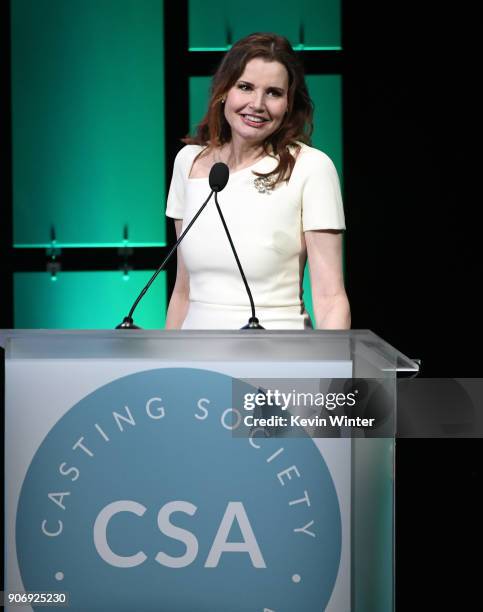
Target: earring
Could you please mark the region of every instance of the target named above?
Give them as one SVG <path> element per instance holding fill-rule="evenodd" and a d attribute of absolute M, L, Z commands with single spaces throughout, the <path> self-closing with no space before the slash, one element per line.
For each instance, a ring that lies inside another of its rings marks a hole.
<path fill-rule="evenodd" d="M 224 96 L 221 100 L 221 103 L 224 104 L 226 99 Z"/>

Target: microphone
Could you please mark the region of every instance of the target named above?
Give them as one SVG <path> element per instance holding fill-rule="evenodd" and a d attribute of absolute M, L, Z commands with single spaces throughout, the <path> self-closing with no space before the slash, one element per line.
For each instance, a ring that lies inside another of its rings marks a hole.
<path fill-rule="evenodd" d="M 216 206 L 226 234 L 228 239 L 249 298 L 252 315 L 247 324 L 240 329 L 264 329 L 260 324 L 255 312 L 255 307 L 253 298 L 240 261 L 217 199 L 217 194 L 225 188 L 229 178 L 229 169 L 227 165 L 221 162 L 217 162 L 212 166 L 209 176 L 209 183 L 211 190 L 210 194 L 179 238 L 170 250 L 165 258 L 139 295 L 132 306 L 128 314 L 115 329 L 140 329 L 134 322 L 132 316 L 136 307 L 151 285 L 157 276 L 163 269 L 187 233 L 209 201 L 214 193 Z"/>
<path fill-rule="evenodd" d="M 226 164 L 220 162 L 214 164 L 210 170 L 209 179 L 209 183 L 211 190 L 210 194 L 174 245 L 170 250 L 159 267 L 150 279 L 137 298 L 131 308 L 128 314 L 119 325 L 116 326 L 116 329 L 141 329 L 135 325 L 132 316 L 138 304 L 160 272 L 162 271 L 169 260 L 178 247 L 181 242 L 211 198 L 213 194 L 218 192 L 225 188 L 229 178 L 229 170 Z"/>
<path fill-rule="evenodd" d="M 217 193 L 223 190 L 228 182 L 229 178 L 229 169 L 227 165 L 221 162 L 216 162 L 212 167 L 210 171 L 209 178 L 209 185 L 213 192 Z"/>

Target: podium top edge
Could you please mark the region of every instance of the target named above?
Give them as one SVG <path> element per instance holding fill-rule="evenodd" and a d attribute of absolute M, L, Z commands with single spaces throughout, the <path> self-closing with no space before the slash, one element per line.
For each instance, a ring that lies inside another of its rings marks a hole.
<path fill-rule="evenodd" d="M 188 338 L 223 338 L 228 339 L 232 338 L 238 340 L 245 338 L 252 340 L 256 338 L 268 338 L 272 340 L 279 338 L 302 338 L 306 339 L 316 337 L 338 339 L 375 341 L 391 346 L 369 329 L 353 330 L 329 330 L 313 329 L 291 330 L 258 330 L 254 329 L 238 330 L 182 330 L 130 329 L 0 329 L 0 347 L 4 348 L 7 340 L 14 339 L 29 339 L 35 340 L 50 339 L 71 339 L 76 340 L 81 338 L 102 339 L 124 339 L 128 338 L 137 339 Z"/>
<path fill-rule="evenodd" d="M 245 335 L 262 335 L 267 334 L 272 337 L 279 334 L 284 336 L 291 335 L 319 335 L 323 334 L 344 336 L 367 335 L 378 337 L 375 333 L 368 329 L 330 330 L 315 329 L 285 330 L 259 330 L 253 329 L 235 330 L 231 329 L 221 330 L 210 329 L 188 330 L 145 329 L 45 329 L 35 328 L 37 329 L 0 329 L 0 337 L 5 337 L 24 336 L 28 335 L 35 336 L 57 336 L 61 335 L 74 336 L 93 334 L 97 335 L 101 337 L 105 335 L 113 336 L 128 336 L 149 337 L 179 334 L 180 335 L 206 335 L 210 336 L 219 335 L 234 335 L 238 337 Z"/>
<path fill-rule="evenodd" d="M 332 359 L 373 363 L 381 371 L 419 371 L 419 364 L 406 356 L 370 330 L 170 330 L 115 330 L 12 329 L 0 331 L 0 347 L 4 348 L 8 357 L 26 357 L 30 355 L 49 357 L 102 355 L 107 352 L 119 357 L 126 356 L 163 354 L 167 356 L 181 353 L 181 346 L 187 355 L 192 351 L 200 358 L 212 358 L 224 355 L 233 360 L 247 359 L 257 361 L 261 359 L 287 360 L 296 359 L 309 360 Z"/>

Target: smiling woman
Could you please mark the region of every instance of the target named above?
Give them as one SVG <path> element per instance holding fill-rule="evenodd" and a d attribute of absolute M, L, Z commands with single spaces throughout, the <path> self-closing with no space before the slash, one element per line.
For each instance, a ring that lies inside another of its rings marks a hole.
<path fill-rule="evenodd" d="M 303 271 L 308 256 L 311 278 L 314 312 L 317 328 L 350 328 L 350 310 L 343 282 L 341 256 L 341 232 L 345 227 L 339 181 L 334 165 L 325 153 L 310 147 L 313 106 L 309 96 L 301 65 L 288 40 L 275 34 L 256 33 L 238 41 L 225 56 L 213 78 L 209 107 L 194 136 L 183 139 L 185 144 L 176 157 L 168 198 L 167 215 L 174 218 L 178 236 L 192 219 L 209 192 L 208 175 L 213 164 L 222 161 L 230 168 L 230 181 L 220 197 L 222 209 L 251 289 L 261 324 L 268 329 L 303 329 L 312 325 L 303 303 L 302 288 Z M 247 323 L 249 307 L 245 290 L 216 210 L 207 206 L 179 248 L 176 284 L 169 304 L 166 328 L 237 329 Z"/>
<path fill-rule="evenodd" d="M 224 102 L 224 116 L 231 129 L 231 150 L 241 153 L 259 146 L 260 140 L 268 139 L 281 125 L 288 108 L 288 74 L 284 65 L 278 62 L 267 61 L 262 58 L 254 58 L 247 63 L 241 76 L 234 86 L 230 88 Z"/>

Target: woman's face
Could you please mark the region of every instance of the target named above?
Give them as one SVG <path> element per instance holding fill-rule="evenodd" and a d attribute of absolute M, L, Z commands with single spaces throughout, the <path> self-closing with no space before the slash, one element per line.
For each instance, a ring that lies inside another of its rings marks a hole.
<path fill-rule="evenodd" d="M 266 61 L 261 58 L 254 58 L 247 63 L 244 72 L 228 92 L 224 106 L 224 115 L 231 128 L 232 138 L 236 140 L 246 141 L 255 143 L 264 140 L 278 129 L 284 118 L 288 105 L 288 73 L 284 65 L 275 61 Z"/>

